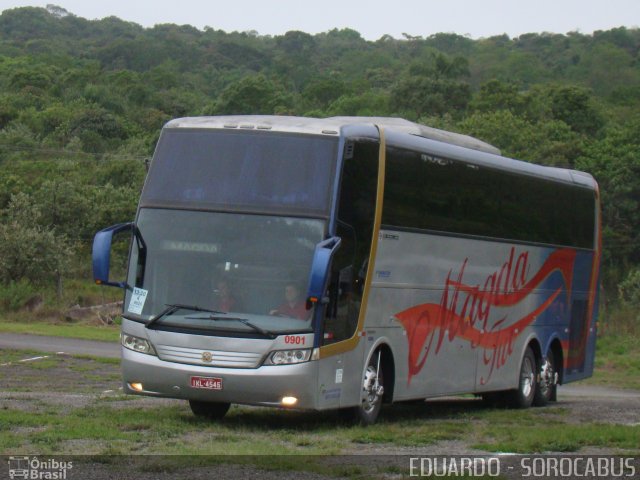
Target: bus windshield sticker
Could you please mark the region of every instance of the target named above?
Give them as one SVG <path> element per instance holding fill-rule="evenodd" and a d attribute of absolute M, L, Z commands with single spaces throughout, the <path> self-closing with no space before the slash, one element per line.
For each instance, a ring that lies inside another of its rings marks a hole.
<path fill-rule="evenodd" d="M 202 243 L 181 241 L 177 241 L 165 240 L 163 243 L 163 248 L 166 250 L 172 250 L 189 252 L 202 253 L 209 253 L 214 254 L 219 252 L 219 246 L 216 244 Z"/>
<path fill-rule="evenodd" d="M 128 308 L 129 312 L 134 314 L 141 315 L 147 297 L 148 291 L 140 288 L 134 288 Z"/>

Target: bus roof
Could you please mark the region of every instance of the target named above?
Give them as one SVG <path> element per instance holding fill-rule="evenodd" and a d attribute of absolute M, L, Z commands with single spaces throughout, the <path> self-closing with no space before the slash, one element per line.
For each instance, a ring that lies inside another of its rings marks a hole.
<path fill-rule="evenodd" d="M 388 130 L 411 134 L 422 137 L 489 153 L 500 155 L 500 150 L 489 144 L 470 136 L 446 131 L 411 122 L 400 118 L 386 117 L 351 117 L 347 116 L 323 118 L 323 119 L 307 117 L 252 115 L 244 116 L 233 116 L 189 117 L 172 120 L 166 124 L 164 128 L 230 128 L 266 130 L 310 134 L 339 134 L 343 127 L 354 125 L 377 125 Z"/>
<path fill-rule="evenodd" d="M 437 142 L 431 145 L 453 159 L 470 161 L 477 164 L 565 182 L 596 190 L 597 184 L 590 174 L 574 170 L 539 165 L 501 156 L 500 149 L 473 137 L 430 127 L 399 118 L 391 117 L 360 117 L 342 116 L 323 118 L 263 115 L 232 115 L 230 116 L 210 116 L 177 118 L 168 122 L 164 128 L 230 129 L 271 131 L 319 135 L 339 135 L 345 127 L 360 125 L 365 126 L 378 125 L 394 136 L 392 132 L 412 135 L 416 142 L 420 142 L 420 138 Z M 479 153 L 470 155 L 457 147 L 469 149 Z"/>

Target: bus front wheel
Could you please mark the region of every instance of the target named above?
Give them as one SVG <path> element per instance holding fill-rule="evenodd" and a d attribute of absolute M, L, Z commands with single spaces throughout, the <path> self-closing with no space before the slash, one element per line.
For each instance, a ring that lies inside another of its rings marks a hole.
<path fill-rule="evenodd" d="M 209 402 L 193 400 L 189 400 L 189 404 L 192 411 L 195 416 L 207 418 L 213 420 L 222 419 L 228 411 L 230 407 L 230 403 L 216 402 Z"/>
<path fill-rule="evenodd" d="M 382 364 L 382 352 L 379 350 L 374 353 L 365 369 L 362 383 L 361 404 L 353 409 L 355 420 L 362 425 L 370 425 L 376 422 L 382 406 L 384 391 L 384 378 Z"/>

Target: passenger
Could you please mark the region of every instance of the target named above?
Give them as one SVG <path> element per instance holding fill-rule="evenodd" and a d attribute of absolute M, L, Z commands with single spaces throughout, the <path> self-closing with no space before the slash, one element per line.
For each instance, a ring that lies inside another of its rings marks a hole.
<path fill-rule="evenodd" d="M 290 283 L 285 286 L 285 302 L 276 308 L 269 311 L 270 315 L 277 315 L 306 320 L 309 316 L 309 312 L 306 308 L 305 301 L 300 298 L 299 290 L 295 284 Z"/>
<path fill-rule="evenodd" d="M 236 301 L 232 294 L 229 285 L 226 280 L 219 280 L 217 284 L 217 289 L 215 292 L 217 297 L 214 308 L 226 312 L 232 311 L 236 305 Z"/>

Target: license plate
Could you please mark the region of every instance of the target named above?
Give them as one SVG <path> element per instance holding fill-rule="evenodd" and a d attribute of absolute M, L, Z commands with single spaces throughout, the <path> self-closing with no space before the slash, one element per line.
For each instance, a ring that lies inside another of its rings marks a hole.
<path fill-rule="evenodd" d="M 222 379 L 215 377 L 202 377 L 192 376 L 190 380 L 191 387 L 195 388 L 204 389 L 218 390 L 222 390 Z"/>

